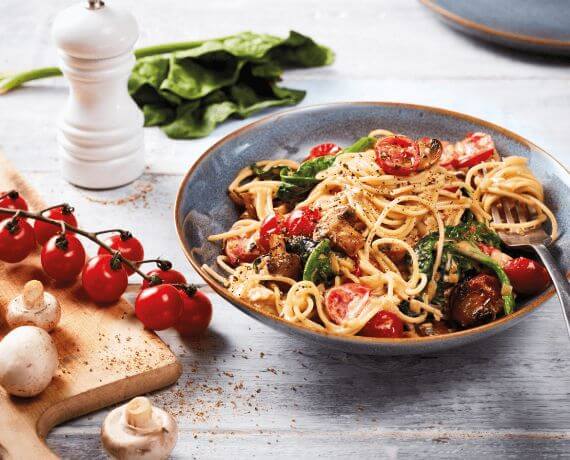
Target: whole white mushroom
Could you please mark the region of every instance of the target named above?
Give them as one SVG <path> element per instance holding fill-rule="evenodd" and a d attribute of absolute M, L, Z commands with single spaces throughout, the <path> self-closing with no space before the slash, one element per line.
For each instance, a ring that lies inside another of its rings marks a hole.
<path fill-rule="evenodd" d="M 45 291 L 41 281 L 33 280 L 26 283 L 22 293 L 16 297 L 9 303 L 6 313 L 6 322 L 11 329 L 21 326 L 28 325 L 33 325 L 41 328 L 49 332 L 56 327 L 61 317 L 61 308 L 56 298 L 51 294 Z"/>
<path fill-rule="evenodd" d="M 33 326 L 21 326 L 8 333 L 0 343 L 0 384 L 9 394 L 22 397 L 33 397 L 42 392 L 50 383 L 57 369 L 58 363 L 58 356 L 56 347 L 50 335 L 43 329 Z"/>
<path fill-rule="evenodd" d="M 111 411 L 103 422 L 101 433 L 101 439 L 104 447 L 113 458 L 125 460 L 137 459 L 152 460 L 160 460 L 167 459 L 176 444 L 178 433 L 176 421 L 171 415 L 159 408 L 153 406 L 147 397 L 136 397 L 128 403 Z"/>

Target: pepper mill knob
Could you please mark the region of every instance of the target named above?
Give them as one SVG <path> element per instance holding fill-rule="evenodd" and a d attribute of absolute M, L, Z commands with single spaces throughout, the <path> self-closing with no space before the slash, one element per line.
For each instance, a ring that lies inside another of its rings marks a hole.
<path fill-rule="evenodd" d="M 127 11 L 109 6 L 100 0 L 89 0 L 85 3 L 73 5 L 59 13 L 53 25 L 53 36 L 59 52 L 61 70 L 70 83 L 70 95 L 59 123 L 58 138 L 62 173 L 65 179 L 74 184 L 85 188 L 102 189 L 121 186 L 131 182 L 141 175 L 144 169 L 143 115 L 129 95 L 127 88 L 128 79 L 135 62 L 133 47 L 138 37 L 138 28 L 134 17 Z"/>

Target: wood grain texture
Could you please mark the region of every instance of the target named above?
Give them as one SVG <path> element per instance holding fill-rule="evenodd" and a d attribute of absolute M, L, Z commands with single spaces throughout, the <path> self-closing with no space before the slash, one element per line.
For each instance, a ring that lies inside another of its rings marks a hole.
<path fill-rule="evenodd" d="M 64 421 L 148 391 L 159 389 L 172 383 L 179 377 L 181 370 L 176 358 L 164 343 L 154 334 L 144 329 L 134 315 L 130 304 L 123 300 L 105 307 L 98 306 L 90 302 L 78 285 L 59 286 L 43 275 L 37 252 L 21 263 L 11 264 L 0 263 L 0 317 L 3 317 L 4 308 L 15 296 L 20 294 L 25 283 L 32 279 L 39 279 L 49 292 L 57 298 L 62 308 L 62 318 L 56 330 L 51 334 L 58 350 L 59 364 L 56 374 L 47 389 L 35 398 L 13 398 L 0 388 L 0 457 L 8 459 L 29 459 L 54 457 L 42 441 L 52 427 Z M 0 190 L 17 189 L 27 201 L 31 209 L 42 209 L 44 205 L 39 195 L 26 184 L 18 173 L 0 155 Z M 7 333 L 7 328 L 3 323 L 0 335 Z"/>
<path fill-rule="evenodd" d="M 569 345 L 556 299 L 551 299 L 529 319 L 504 334 L 472 347 L 452 350 L 433 356 L 385 359 L 342 354 L 295 341 L 251 320 L 217 297 L 212 297 L 215 310 L 211 329 L 201 340 L 186 341 L 170 330 L 160 334 L 182 362 L 184 373 L 177 386 L 151 394 L 155 403 L 176 413 L 182 431 L 174 458 L 316 458 L 517 458 L 562 458 L 570 451 L 570 369 Z M 194 2 L 170 0 L 168 6 L 148 0 L 114 0 L 134 12 L 141 26 L 140 45 L 220 35 L 246 29 L 281 34 L 293 27 L 333 47 L 338 59 L 333 67 L 287 72 L 285 85 L 309 90 L 305 104 L 352 100 L 387 100 L 433 105 L 464 112 L 495 122 L 532 140 L 570 166 L 568 143 L 568 109 L 570 102 L 570 60 L 527 55 L 482 44 L 446 28 L 415 0 L 328 0 L 290 0 L 281 4 L 252 0 Z M 157 128 L 145 130 L 148 172 L 137 184 L 110 192 L 86 192 L 63 183 L 57 171 L 55 116 L 64 104 L 67 93 L 62 80 L 53 79 L 0 98 L 0 145 L 32 184 L 51 202 L 66 200 L 76 205 L 81 223 L 88 228 L 103 228 L 113 223 L 133 230 L 144 243 L 148 254 L 168 257 L 184 271 L 190 271 L 176 240 L 171 210 L 181 176 L 201 153 L 223 135 L 252 120 L 228 122 L 207 139 L 192 141 L 168 141 Z M 48 30 L 57 11 L 73 1 L 5 0 L 0 3 L 0 71 L 54 64 L 55 58 Z M 56 427 L 47 438 L 48 445 L 64 458 L 104 458 L 99 441 L 99 427 L 107 411 L 100 411 Z"/>

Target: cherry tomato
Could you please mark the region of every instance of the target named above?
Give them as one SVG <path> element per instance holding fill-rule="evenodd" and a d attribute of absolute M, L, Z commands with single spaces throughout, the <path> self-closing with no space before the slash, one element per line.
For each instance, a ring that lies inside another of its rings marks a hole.
<path fill-rule="evenodd" d="M 54 236 L 61 232 L 62 226 L 36 220 L 34 223 L 34 230 L 38 243 L 43 246 Z M 71 226 L 77 227 L 77 221 L 73 213 L 74 209 L 69 206 L 65 205 L 60 207 L 51 209 L 42 214 L 43 216 L 54 220 L 62 221 Z"/>
<path fill-rule="evenodd" d="M 162 284 L 141 290 L 135 301 L 135 313 L 137 317 L 147 329 L 156 330 L 163 330 L 174 326 L 177 322 L 181 314 L 183 306 L 183 301 L 179 291 L 173 286 L 166 284 Z"/>
<path fill-rule="evenodd" d="M 550 285 L 550 278 L 547 271 L 543 265 L 531 259 L 524 257 L 519 257 L 509 261 L 505 264 L 504 269 L 514 289 L 517 293 L 530 295 L 539 293 L 545 290 Z"/>
<path fill-rule="evenodd" d="M 158 268 L 148 271 L 147 275 L 152 277 L 156 276 L 162 280 L 164 284 L 185 284 L 186 280 L 183 274 L 176 270 L 172 269 L 165 270 Z M 142 287 L 144 290 L 150 286 L 150 282 L 144 279 Z"/>
<path fill-rule="evenodd" d="M 225 246 L 225 252 L 228 257 L 230 265 L 235 266 L 239 265 L 241 263 L 250 263 L 260 256 L 261 254 L 257 245 L 254 236 L 250 237 L 234 237 L 227 240 Z"/>
<path fill-rule="evenodd" d="M 288 236 L 302 236 L 311 237 L 316 226 L 321 217 L 319 208 L 311 209 L 308 207 L 302 207 L 292 211 L 286 218 L 284 223 Z"/>
<path fill-rule="evenodd" d="M 181 335 L 188 336 L 194 336 L 203 333 L 207 328 L 210 323 L 212 316 L 212 304 L 206 295 L 200 291 L 196 291 L 192 296 L 190 290 L 178 288 L 183 302 L 182 312 L 175 328 Z"/>
<path fill-rule="evenodd" d="M 124 233 L 114 235 L 103 241 L 106 244 L 114 250 L 120 252 L 120 254 L 128 260 L 133 262 L 138 261 L 142 261 L 144 257 L 144 248 L 138 239 L 132 236 L 131 232 L 122 232 Z M 135 272 L 125 264 L 124 268 L 129 276 Z M 108 254 L 108 252 L 105 248 L 101 247 L 98 252 L 98 254 Z"/>
<path fill-rule="evenodd" d="M 382 310 L 372 317 L 361 330 L 359 334 L 363 336 L 379 338 L 403 338 L 403 321 L 394 313 Z"/>
<path fill-rule="evenodd" d="M 26 258 L 36 247 L 36 243 L 33 229 L 27 221 L 19 218 L 15 220 L 11 219 L 5 221 L 0 224 L 0 260 L 10 263 L 15 263 L 20 262 Z"/>
<path fill-rule="evenodd" d="M 91 299 L 97 303 L 109 303 L 117 301 L 126 290 L 128 282 L 128 276 L 126 271 L 121 262 L 110 254 L 104 254 L 93 257 L 89 260 L 83 269 L 82 274 L 82 283 L 85 290 Z"/>
<path fill-rule="evenodd" d="M 479 132 L 468 134 L 466 138 L 451 147 L 447 145 L 445 157 L 440 164 L 445 167 L 451 167 L 456 169 L 469 168 L 487 160 L 491 158 L 495 151 L 495 146 L 491 136 L 484 133 Z"/>
<path fill-rule="evenodd" d="M 0 196 L 5 194 L 0 200 L 0 208 L 16 209 L 25 210 L 29 210 L 26 201 L 20 196 L 18 192 L 14 191 L 8 192 L 0 192 Z M 0 213 L 0 221 L 10 218 L 13 215 L 5 213 Z"/>
<path fill-rule="evenodd" d="M 387 174 L 399 176 L 408 176 L 419 168 L 420 164 L 420 154 L 418 144 L 405 136 L 390 136 L 382 139 L 377 142 L 375 146 L 376 156 L 376 161 L 380 168 Z"/>
<path fill-rule="evenodd" d="M 270 248 L 270 242 L 269 244 L 270 235 L 277 233 L 281 233 L 283 230 L 283 224 L 281 216 L 274 214 L 269 215 L 262 221 L 259 234 L 259 245 L 263 251 L 268 251 Z"/>
<path fill-rule="evenodd" d="M 82 244 L 76 236 L 71 234 L 53 236 L 43 247 L 41 253 L 41 264 L 46 274 L 56 281 L 61 282 L 68 282 L 74 280 L 81 272 L 85 263 L 86 254 Z"/>
<path fill-rule="evenodd" d="M 340 324 L 345 320 L 355 317 L 363 308 L 367 302 L 371 291 L 368 287 L 355 283 L 348 283 L 333 288 L 328 291 L 325 296 L 325 307 L 329 317 L 335 324 Z"/>
<path fill-rule="evenodd" d="M 334 155 L 340 152 L 341 148 L 337 145 L 333 143 L 324 143 L 315 146 L 311 149 L 309 155 L 306 160 L 308 160 L 323 156 L 330 155 Z"/>

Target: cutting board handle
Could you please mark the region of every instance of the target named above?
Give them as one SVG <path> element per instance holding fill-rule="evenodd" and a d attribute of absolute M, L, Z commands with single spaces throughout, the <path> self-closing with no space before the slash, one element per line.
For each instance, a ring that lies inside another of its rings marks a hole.
<path fill-rule="evenodd" d="M 30 426 L 28 422 L 18 417 L 11 417 L 10 420 L 2 420 L 3 416 L 0 414 L 0 426 L 9 428 L 0 430 L 0 459 L 5 460 L 18 460 L 47 459 L 49 460 L 58 458 L 47 446 L 43 440 L 39 437 L 34 426 Z"/>

